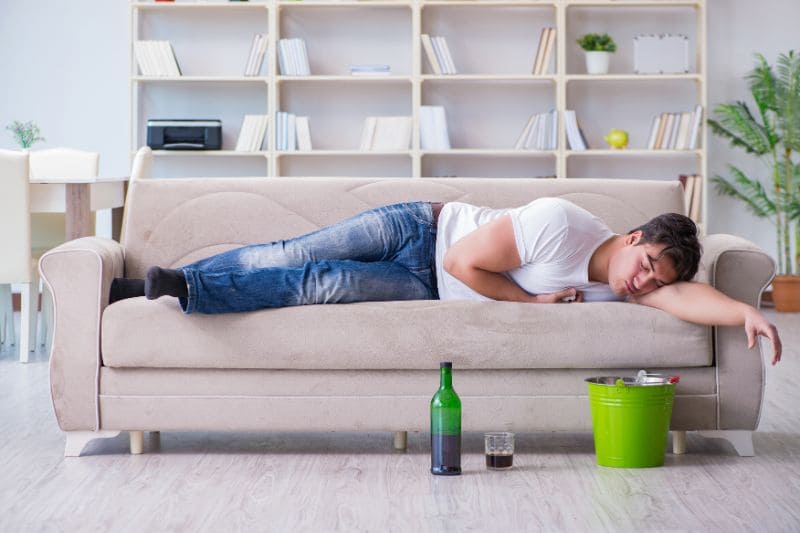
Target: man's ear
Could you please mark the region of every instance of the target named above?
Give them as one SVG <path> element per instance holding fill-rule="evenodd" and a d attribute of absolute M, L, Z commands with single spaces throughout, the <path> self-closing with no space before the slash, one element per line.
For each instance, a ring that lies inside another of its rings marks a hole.
<path fill-rule="evenodd" d="M 626 235 L 625 242 L 626 245 L 637 245 L 641 239 L 642 235 L 642 230 L 638 230 Z"/>

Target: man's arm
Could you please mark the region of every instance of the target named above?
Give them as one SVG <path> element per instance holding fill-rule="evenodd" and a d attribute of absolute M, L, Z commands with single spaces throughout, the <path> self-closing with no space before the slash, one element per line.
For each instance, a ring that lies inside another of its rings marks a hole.
<path fill-rule="evenodd" d="M 487 297 L 497 300 L 533 303 L 555 303 L 566 297 L 575 296 L 578 302 L 581 295 L 572 288 L 552 294 L 540 295 L 530 295 L 502 273 L 520 267 L 522 262 L 516 244 L 511 216 L 506 215 L 480 227 L 455 243 L 445 254 L 443 269 L 477 292 Z"/>
<path fill-rule="evenodd" d="M 771 341 L 773 350 L 772 365 L 776 364 L 781 358 L 782 346 L 776 327 L 771 323 L 757 310 L 751 306 L 733 299 L 708 284 L 693 282 L 678 282 L 662 287 L 651 292 L 631 299 L 634 302 L 663 310 L 683 320 L 703 325 L 744 326 L 748 341 L 748 347 L 753 349 L 757 336 L 765 336 Z"/>

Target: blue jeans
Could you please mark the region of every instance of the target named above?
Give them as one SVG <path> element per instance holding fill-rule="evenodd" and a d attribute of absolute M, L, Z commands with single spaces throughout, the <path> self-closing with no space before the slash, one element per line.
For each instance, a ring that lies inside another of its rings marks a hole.
<path fill-rule="evenodd" d="M 250 245 L 219 254 L 182 267 L 188 286 L 188 297 L 179 299 L 183 312 L 222 313 L 250 311 L 260 309 L 312 304 L 404 300 L 437 299 L 435 272 L 435 245 L 436 235 L 431 204 L 426 201 L 385 206 L 364 212 L 349 219 L 300 237 L 264 244 Z"/>

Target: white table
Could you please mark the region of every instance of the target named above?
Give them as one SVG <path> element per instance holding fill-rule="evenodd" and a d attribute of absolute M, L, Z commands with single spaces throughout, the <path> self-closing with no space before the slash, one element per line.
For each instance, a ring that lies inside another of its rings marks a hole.
<path fill-rule="evenodd" d="M 65 236 L 67 241 L 92 234 L 91 213 L 101 209 L 114 209 L 114 227 L 112 233 L 118 239 L 121 222 L 121 213 L 125 198 L 126 184 L 129 177 L 108 177 L 86 178 L 51 177 L 53 178 L 30 178 L 30 210 L 34 213 L 66 213 L 66 225 Z"/>

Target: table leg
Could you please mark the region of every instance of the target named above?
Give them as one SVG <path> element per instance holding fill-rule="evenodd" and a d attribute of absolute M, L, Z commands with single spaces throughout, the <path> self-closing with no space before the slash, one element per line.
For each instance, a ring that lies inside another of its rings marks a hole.
<path fill-rule="evenodd" d="M 92 234 L 92 228 L 90 198 L 90 185 L 85 183 L 79 183 L 77 184 L 66 184 L 66 240 L 68 241 L 82 237 L 88 236 Z"/>

